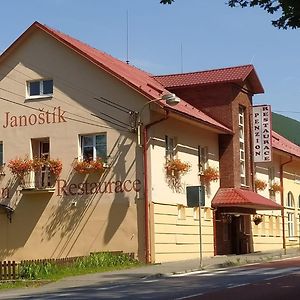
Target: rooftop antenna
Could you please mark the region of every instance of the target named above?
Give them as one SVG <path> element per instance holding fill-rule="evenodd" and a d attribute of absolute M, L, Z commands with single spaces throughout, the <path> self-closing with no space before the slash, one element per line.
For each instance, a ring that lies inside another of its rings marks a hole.
<path fill-rule="evenodd" d="M 183 46 L 181 41 L 180 51 L 180 55 L 181 59 L 180 57 L 181 61 L 181 73 L 183 73 Z"/>
<path fill-rule="evenodd" d="M 126 52 L 126 63 L 129 64 L 129 23 L 128 19 L 129 19 L 128 15 L 128 11 L 127 9 L 126 18 L 126 26 L 127 24 L 126 28 L 127 38 L 126 43 L 127 47 Z"/>

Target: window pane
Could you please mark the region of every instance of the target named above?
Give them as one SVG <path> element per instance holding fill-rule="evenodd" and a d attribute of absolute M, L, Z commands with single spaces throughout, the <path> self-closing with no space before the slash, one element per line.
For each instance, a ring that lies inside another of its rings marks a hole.
<path fill-rule="evenodd" d="M 3 165 L 3 144 L 4 143 L 0 142 L 0 166 Z"/>
<path fill-rule="evenodd" d="M 93 147 L 84 147 L 82 151 L 83 151 L 82 156 L 83 156 L 83 160 L 93 160 Z"/>
<path fill-rule="evenodd" d="M 36 82 L 30 82 L 29 85 L 29 95 L 32 96 L 40 95 L 40 82 L 38 81 L 34 81 Z"/>
<path fill-rule="evenodd" d="M 99 157 L 100 157 L 105 160 L 107 157 L 107 144 L 106 135 L 97 135 L 96 138 L 96 156 Z"/>
<path fill-rule="evenodd" d="M 82 147 L 91 146 L 93 146 L 93 136 L 83 136 L 82 139 Z"/>
<path fill-rule="evenodd" d="M 43 83 L 43 94 L 53 94 L 53 80 L 44 80 Z"/>

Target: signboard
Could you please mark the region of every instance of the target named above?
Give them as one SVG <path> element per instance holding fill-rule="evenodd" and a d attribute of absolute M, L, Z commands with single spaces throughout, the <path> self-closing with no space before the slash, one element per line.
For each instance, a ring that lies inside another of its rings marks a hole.
<path fill-rule="evenodd" d="M 268 105 L 261 105 L 259 106 L 253 106 L 253 126 L 252 130 L 253 136 L 253 156 L 254 162 L 270 162 L 272 159 L 272 139 L 271 116 L 271 107 Z"/>
<path fill-rule="evenodd" d="M 199 207 L 199 203 L 200 205 L 201 206 L 205 206 L 205 187 L 203 186 L 188 186 L 186 187 L 187 203 L 187 207 Z"/>

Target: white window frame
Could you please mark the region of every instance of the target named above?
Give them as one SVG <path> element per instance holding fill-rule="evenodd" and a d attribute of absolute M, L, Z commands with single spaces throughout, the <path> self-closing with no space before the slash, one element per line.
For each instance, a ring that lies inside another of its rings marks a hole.
<path fill-rule="evenodd" d="M 104 157 L 100 157 L 105 163 L 107 160 L 107 134 L 105 133 L 98 133 L 96 134 L 83 134 L 79 136 L 80 148 L 80 160 L 83 160 L 84 154 L 84 150 L 85 146 L 83 143 L 83 138 L 86 137 L 92 137 L 93 139 L 93 146 L 92 144 L 93 150 L 93 155 L 92 159 L 95 160 L 97 159 L 96 141 L 96 137 L 99 136 L 105 136 L 106 145 L 104 146 L 106 147 L 105 152 L 106 156 Z"/>
<path fill-rule="evenodd" d="M 203 147 L 199 145 L 198 148 L 198 170 L 200 174 L 208 167 L 208 147 L 206 146 Z"/>
<path fill-rule="evenodd" d="M 165 156 L 167 160 L 170 160 L 175 159 L 176 155 L 177 139 L 174 137 L 170 137 L 172 136 L 165 135 Z"/>
<path fill-rule="evenodd" d="M 33 80 L 27 81 L 26 86 L 26 99 L 35 99 L 44 98 L 48 98 L 53 96 L 53 90 L 54 88 L 53 79 L 42 79 L 38 80 Z M 35 82 L 39 82 L 39 87 L 40 91 L 39 95 L 30 95 L 30 84 L 33 83 L 37 83 Z M 49 81 L 52 80 L 52 93 L 46 94 L 43 93 L 43 82 L 45 81 Z"/>
<path fill-rule="evenodd" d="M 294 218 L 295 220 L 294 215 L 295 215 L 294 212 L 288 212 L 287 215 L 287 219 L 288 235 L 290 239 L 293 239 L 295 236 L 295 225 Z"/>
<path fill-rule="evenodd" d="M 293 193 L 289 191 L 287 195 L 287 201 L 286 206 L 290 208 L 294 208 L 295 206 L 294 200 Z"/>
<path fill-rule="evenodd" d="M 240 158 L 240 179 L 242 187 L 247 185 L 246 170 L 246 165 L 245 146 L 245 109 L 243 106 L 239 106 L 239 113 L 238 117 L 239 127 L 239 146 L 240 152 L 239 150 Z"/>

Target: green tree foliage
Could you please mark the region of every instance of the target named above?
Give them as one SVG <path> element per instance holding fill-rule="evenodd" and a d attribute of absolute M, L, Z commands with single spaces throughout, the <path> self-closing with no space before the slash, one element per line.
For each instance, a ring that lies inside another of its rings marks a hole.
<path fill-rule="evenodd" d="M 279 18 L 275 20 L 272 20 L 272 25 L 278 28 L 285 29 L 291 28 L 295 29 L 296 28 L 300 28 L 300 0 L 228 0 L 227 4 L 231 7 L 253 7 L 257 6 L 265 10 L 267 13 L 272 14 L 277 13 L 281 14 Z M 176 0 L 161 0 L 160 3 L 165 4 L 170 4 Z"/>

